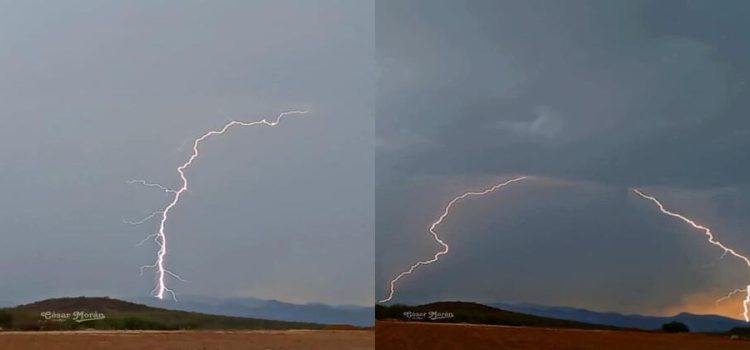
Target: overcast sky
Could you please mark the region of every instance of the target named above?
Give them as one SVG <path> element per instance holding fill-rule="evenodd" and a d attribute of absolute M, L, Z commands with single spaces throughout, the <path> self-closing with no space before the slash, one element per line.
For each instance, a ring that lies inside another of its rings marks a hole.
<path fill-rule="evenodd" d="M 303 118 L 289 119 L 277 128 L 234 129 L 223 138 L 206 141 L 201 157 L 190 169 L 191 188 L 167 224 L 171 250 L 166 264 L 189 282 L 169 281 L 169 286 L 182 295 L 260 297 L 302 302 L 373 304 L 373 246 L 373 5 L 367 1 L 292 1 L 0 1 L 0 194 L 0 218 L 3 241 L 0 245 L 0 301 L 26 302 L 48 297 L 81 295 L 135 297 L 148 295 L 154 285 L 153 274 L 138 275 L 139 266 L 153 262 L 157 247 L 134 245 L 156 229 L 154 221 L 137 227 L 123 224 L 121 218 L 138 219 L 166 204 L 167 197 L 159 191 L 126 184 L 129 179 L 146 179 L 175 187 L 179 183 L 175 168 L 188 156 L 186 142 L 233 119 L 256 120 L 290 109 L 307 109 L 311 112 Z"/>
<path fill-rule="evenodd" d="M 385 297 L 388 280 L 413 262 L 428 258 L 439 248 L 426 230 L 450 198 L 471 189 L 478 189 L 514 175 L 532 175 L 536 177 L 483 199 L 461 203 L 440 229 L 452 250 L 437 263 L 401 280 L 395 302 L 419 302 L 450 299 L 534 303 L 585 307 L 589 309 L 664 314 L 686 311 L 720 313 L 739 318 L 740 299 L 717 305 L 714 300 L 750 281 L 750 271 L 736 259 L 719 259 L 722 250 L 709 245 L 700 232 L 659 214 L 652 206 L 627 190 L 637 186 L 661 198 L 669 207 L 712 227 L 726 244 L 750 255 L 749 211 L 750 207 L 750 119 L 746 116 L 750 103 L 750 47 L 748 43 L 750 4 L 744 1 L 724 1 L 719 7 L 708 1 L 412 1 L 385 0 L 376 7 L 376 62 L 378 70 L 376 137 L 376 296 Z"/>

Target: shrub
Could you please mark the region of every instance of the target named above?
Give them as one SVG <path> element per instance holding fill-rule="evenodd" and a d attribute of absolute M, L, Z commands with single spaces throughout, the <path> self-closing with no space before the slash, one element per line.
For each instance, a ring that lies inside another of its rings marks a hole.
<path fill-rule="evenodd" d="M 675 321 L 667 323 L 666 323 L 662 325 L 661 329 L 665 332 L 670 333 L 685 333 L 689 332 L 689 329 L 687 325 L 683 323 Z"/>
<path fill-rule="evenodd" d="M 738 335 L 748 337 L 750 336 L 750 327 L 734 327 L 736 328 L 732 328 L 728 333 L 732 335 Z"/>
<path fill-rule="evenodd" d="M 13 327 L 13 315 L 5 311 L 0 310 L 0 328 L 5 329 L 9 329 Z"/>

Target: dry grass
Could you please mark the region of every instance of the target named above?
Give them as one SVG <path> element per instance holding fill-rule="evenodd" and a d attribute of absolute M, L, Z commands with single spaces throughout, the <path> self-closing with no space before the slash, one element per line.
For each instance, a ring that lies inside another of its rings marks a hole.
<path fill-rule="evenodd" d="M 572 330 L 536 328 L 492 326 L 453 324 L 437 324 L 394 322 L 378 322 L 376 328 L 376 345 L 378 349 L 399 350 L 447 350 L 451 349 L 494 350 L 500 349 L 547 350 L 664 350 L 731 350 L 750 349 L 750 341 L 730 340 L 727 336 L 698 334 L 667 334 L 651 332 L 598 330 Z"/>
<path fill-rule="evenodd" d="M 374 331 L 305 330 L 296 331 L 176 331 L 170 332 L 148 331 L 34 332 L 0 332 L 0 349 L 86 350 L 128 350 L 135 349 L 148 350 L 152 349 L 169 350 L 249 350 L 347 349 L 356 350 L 374 349 Z"/>

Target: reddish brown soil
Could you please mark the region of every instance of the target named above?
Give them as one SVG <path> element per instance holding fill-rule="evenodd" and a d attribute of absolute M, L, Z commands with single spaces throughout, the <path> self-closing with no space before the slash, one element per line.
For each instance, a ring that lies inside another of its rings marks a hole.
<path fill-rule="evenodd" d="M 654 332 L 575 330 L 452 324 L 435 324 L 389 321 L 383 321 L 376 324 L 376 348 L 392 350 L 451 350 L 455 349 L 490 350 L 516 349 L 531 350 L 643 350 L 750 350 L 750 341 L 730 340 L 727 336 L 699 334 L 667 334 Z"/>
<path fill-rule="evenodd" d="M 327 330 L 323 331 L 186 331 L 164 332 L 133 331 L 121 332 L 103 332 L 99 331 L 85 332 L 0 332 L 0 350 L 29 350 L 130 350 L 134 349 L 147 350 L 155 349 L 164 350 L 253 350 L 279 349 L 292 350 L 334 349 L 369 350 L 374 349 L 374 331 L 336 331 Z"/>

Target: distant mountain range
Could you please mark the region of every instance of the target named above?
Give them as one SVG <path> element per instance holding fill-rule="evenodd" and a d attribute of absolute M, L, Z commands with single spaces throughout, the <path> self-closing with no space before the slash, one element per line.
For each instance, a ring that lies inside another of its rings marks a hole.
<path fill-rule="evenodd" d="M 161 300 L 150 297 L 130 298 L 129 301 L 160 308 L 229 316 L 257 318 L 261 319 L 328 324 L 345 324 L 359 326 L 372 326 L 374 322 L 374 311 L 373 307 L 346 305 L 337 306 L 318 303 L 298 304 L 253 298 L 219 298 L 195 296 L 180 296 L 179 301 L 167 300 Z"/>
<path fill-rule="evenodd" d="M 623 314 L 612 312 L 599 312 L 576 308 L 548 306 L 523 303 L 518 304 L 500 303 L 492 303 L 491 306 L 501 309 L 526 314 L 545 317 L 626 328 L 631 328 L 649 330 L 659 329 L 662 324 L 674 321 L 684 323 L 694 332 L 724 332 L 736 327 L 749 327 L 746 322 L 718 315 L 699 315 L 687 313 L 681 313 L 674 316 L 647 316 L 635 314 Z"/>

